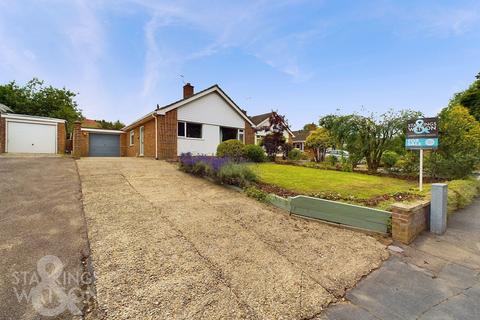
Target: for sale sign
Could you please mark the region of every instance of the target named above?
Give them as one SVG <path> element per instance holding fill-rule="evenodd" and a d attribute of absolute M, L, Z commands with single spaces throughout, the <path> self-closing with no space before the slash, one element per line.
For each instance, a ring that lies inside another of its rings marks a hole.
<path fill-rule="evenodd" d="M 405 145 L 407 149 L 438 149 L 438 118 L 419 118 L 414 120 L 408 121 L 407 126 L 406 141 Z"/>

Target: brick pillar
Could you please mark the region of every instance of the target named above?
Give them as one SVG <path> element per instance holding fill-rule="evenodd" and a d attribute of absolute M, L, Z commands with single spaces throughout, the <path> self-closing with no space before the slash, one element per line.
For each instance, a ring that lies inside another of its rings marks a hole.
<path fill-rule="evenodd" d="M 81 143 L 82 139 L 81 132 L 81 123 L 80 121 L 76 121 L 74 125 L 73 138 L 73 143 L 72 157 L 78 159 L 80 158 L 81 154 Z"/>
<path fill-rule="evenodd" d="M 57 153 L 60 154 L 64 154 L 66 149 L 66 124 L 64 123 L 57 123 Z"/>
<path fill-rule="evenodd" d="M 392 205 L 392 238 L 405 244 L 411 243 L 416 237 L 419 234 L 423 231 L 429 229 L 430 201 L 424 201 L 411 204 L 407 204 L 399 203 Z"/>
<path fill-rule="evenodd" d="M 250 123 L 247 121 L 245 121 L 245 144 L 254 144 L 255 142 L 255 131 L 252 127 Z"/>
<path fill-rule="evenodd" d="M 6 127 L 6 122 L 5 118 L 0 117 L 0 153 L 4 153 L 6 151 L 5 149 L 6 139 L 5 135 Z"/>
<path fill-rule="evenodd" d="M 158 131 L 158 155 L 159 159 L 168 160 L 177 160 L 177 110 L 175 109 L 168 112 L 164 115 L 158 117 L 157 129 Z"/>

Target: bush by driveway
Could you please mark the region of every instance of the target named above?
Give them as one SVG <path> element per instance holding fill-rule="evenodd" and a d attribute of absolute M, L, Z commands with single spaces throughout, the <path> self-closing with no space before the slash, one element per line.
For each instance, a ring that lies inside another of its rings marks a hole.
<path fill-rule="evenodd" d="M 258 319 L 294 319 L 311 318 L 321 313 L 324 307 L 344 294 L 345 289 L 353 286 L 364 275 L 378 267 L 387 254 L 385 247 L 373 238 L 362 233 L 341 229 L 315 222 L 296 219 L 238 193 L 178 171 L 175 166 L 165 162 L 146 159 L 118 158 L 112 159 L 86 158 L 78 161 L 94 267 L 97 278 L 96 282 L 98 307 L 92 318 L 105 316 L 110 319 L 131 318 L 154 319 L 164 318 L 195 319 L 245 318 Z"/>

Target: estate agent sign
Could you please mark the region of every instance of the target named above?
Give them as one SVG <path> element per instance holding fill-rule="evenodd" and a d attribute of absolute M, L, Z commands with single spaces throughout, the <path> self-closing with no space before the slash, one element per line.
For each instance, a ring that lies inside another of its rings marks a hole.
<path fill-rule="evenodd" d="M 438 118 L 419 118 L 407 122 L 407 126 L 406 141 L 405 143 L 406 149 L 415 150 L 415 149 L 420 151 L 419 182 L 419 188 L 421 192 L 423 188 L 423 149 L 437 149 L 439 144 L 438 139 Z"/>
<path fill-rule="evenodd" d="M 407 126 L 406 141 L 405 145 L 407 149 L 438 149 L 438 118 L 421 118 L 414 120 L 408 121 Z"/>

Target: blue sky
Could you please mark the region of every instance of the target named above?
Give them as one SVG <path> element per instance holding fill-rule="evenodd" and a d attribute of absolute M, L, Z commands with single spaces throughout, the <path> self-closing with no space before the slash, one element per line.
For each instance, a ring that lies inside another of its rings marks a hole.
<path fill-rule="evenodd" d="M 365 108 L 372 111 L 381 112 L 391 108 L 397 109 L 410 108 L 423 111 L 427 115 L 434 115 L 446 104 L 453 93 L 466 87 L 480 70 L 480 1 L 388 1 L 325 1 L 278 0 L 274 1 L 186 1 L 116 0 L 65 1 L 59 0 L 18 1 L 0 0 L 0 84 L 15 80 L 22 84 L 35 76 L 55 86 L 64 86 L 78 93 L 78 101 L 85 116 L 96 119 L 121 120 L 127 124 L 153 109 L 157 103 L 162 105 L 181 98 L 182 76 L 199 90 L 217 83 L 241 106 L 251 115 L 276 110 L 286 115 L 292 127 L 296 130 L 308 122 L 318 121 L 319 116 L 334 112 L 349 113 Z"/>

